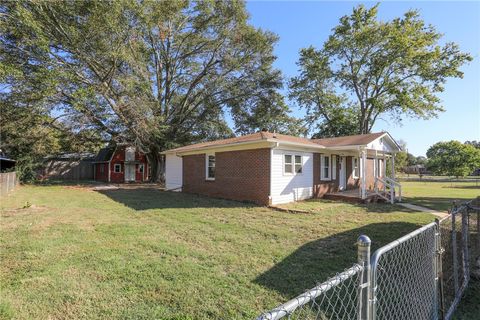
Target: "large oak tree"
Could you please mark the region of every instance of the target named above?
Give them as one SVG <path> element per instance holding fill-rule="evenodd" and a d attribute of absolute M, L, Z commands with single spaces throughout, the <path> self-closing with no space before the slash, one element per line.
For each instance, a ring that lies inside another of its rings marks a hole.
<path fill-rule="evenodd" d="M 334 28 L 332 33 L 321 49 L 310 47 L 301 50 L 298 63 L 300 74 L 290 81 L 290 97 L 307 110 L 308 123 L 319 131 L 316 136 L 330 136 L 369 133 L 379 117 L 390 117 L 399 122 L 405 116 L 428 119 L 443 111 L 440 101 L 436 94 L 444 90 L 444 85 L 448 77 L 462 77 L 463 73 L 459 69 L 465 62 L 472 59 L 470 55 L 461 52 L 455 43 L 448 42 L 442 46 L 438 43 L 442 35 L 421 19 L 417 11 L 407 11 L 403 17 L 383 22 L 377 18 L 378 4 L 368 9 L 362 5 L 354 8 L 352 15 L 341 17 L 339 25 Z"/>
<path fill-rule="evenodd" d="M 160 151 L 194 141 L 232 135 L 232 130 L 226 125 L 225 112 L 230 113 L 240 133 L 277 119 L 285 122 L 288 109 L 279 99 L 277 91 L 282 85 L 281 73 L 271 67 L 274 60 L 273 47 L 278 38 L 273 34 L 250 26 L 244 3 L 237 1 L 125 1 L 30 1 L 2 2 L 0 9 L 1 28 L 0 81 L 8 88 L 1 93 L 4 99 L 22 108 L 43 107 L 60 122 L 77 126 L 76 130 L 97 130 L 107 139 L 133 141 L 145 152 L 153 166 L 153 179 L 160 178 Z"/>

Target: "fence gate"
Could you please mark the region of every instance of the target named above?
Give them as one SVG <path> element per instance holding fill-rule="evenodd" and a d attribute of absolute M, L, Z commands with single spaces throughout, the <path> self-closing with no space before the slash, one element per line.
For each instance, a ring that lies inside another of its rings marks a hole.
<path fill-rule="evenodd" d="M 371 314 L 369 319 L 396 319 L 400 320 L 421 319 L 438 319 L 437 290 L 437 247 L 438 227 L 436 223 L 431 223 L 377 250 L 371 260 L 372 275 L 371 292 Z"/>

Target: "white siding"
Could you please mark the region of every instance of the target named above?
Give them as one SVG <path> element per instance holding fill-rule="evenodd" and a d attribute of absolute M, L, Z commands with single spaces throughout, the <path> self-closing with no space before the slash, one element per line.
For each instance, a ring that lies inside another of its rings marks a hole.
<path fill-rule="evenodd" d="M 367 149 L 369 149 L 386 152 L 391 152 L 396 150 L 396 147 L 389 142 L 388 142 L 386 138 L 377 138 L 377 139 L 373 141 L 369 144 L 367 145 Z"/>
<path fill-rule="evenodd" d="M 183 183 L 183 165 L 182 158 L 177 156 L 173 154 L 166 154 L 165 175 L 165 185 L 167 190 L 176 189 L 175 191 L 182 191 L 178 188 L 181 188 Z"/>
<path fill-rule="evenodd" d="M 304 152 L 296 151 L 274 149 L 272 150 L 271 169 L 271 190 L 272 204 L 277 204 L 286 203 L 313 197 L 313 154 Z M 283 158 L 284 154 L 301 155 L 303 166 L 301 174 L 284 174 L 283 169 Z"/>

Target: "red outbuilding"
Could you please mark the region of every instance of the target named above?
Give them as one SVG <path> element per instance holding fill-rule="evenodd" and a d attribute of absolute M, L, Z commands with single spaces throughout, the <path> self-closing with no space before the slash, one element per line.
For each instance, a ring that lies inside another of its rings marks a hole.
<path fill-rule="evenodd" d="M 118 145 L 109 146 L 100 150 L 95 159 L 94 164 L 94 179 L 100 181 L 117 183 L 130 182 L 142 182 L 148 180 L 148 163 L 145 155 L 137 150 L 136 147 L 128 144 L 116 144 Z"/>

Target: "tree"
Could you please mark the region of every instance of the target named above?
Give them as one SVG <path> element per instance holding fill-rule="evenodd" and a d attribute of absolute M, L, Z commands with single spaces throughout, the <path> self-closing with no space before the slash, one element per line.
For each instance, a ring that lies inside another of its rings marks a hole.
<path fill-rule="evenodd" d="M 480 141 L 473 140 L 471 141 L 466 141 L 465 144 L 474 146 L 476 148 L 480 149 Z"/>
<path fill-rule="evenodd" d="M 480 167 L 480 149 L 477 149 L 471 145 L 463 144 L 457 141 L 451 141 L 447 142 L 439 142 L 430 147 L 427 152 L 428 162 L 428 168 L 434 173 L 440 175 L 446 175 L 459 177 L 462 176 L 467 176 Z"/>
<path fill-rule="evenodd" d="M 17 161 L 16 166 L 16 170 L 22 182 L 27 182 L 36 178 L 36 171 L 41 164 L 44 157 L 62 152 L 90 152 L 98 150 L 101 146 L 102 140 L 96 131 L 87 130 L 71 131 L 70 128 L 56 123 L 55 119 L 51 117 L 40 108 L 32 107 L 24 108 L 16 106 L 0 98 L 0 150 Z"/>
<path fill-rule="evenodd" d="M 378 4 L 369 9 L 361 5 L 355 8 L 350 16 L 343 16 L 331 35 L 320 50 L 310 46 L 301 50 L 298 64 L 300 74 L 290 80 L 290 97 L 306 110 L 308 123 L 320 130 L 320 136 L 324 131 L 328 133 L 340 123 L 340 131 L 335 134 L 369 133 L 378 118 L 388 116 L 399 122 L 405 116 L 427 119 L 435 116 L 443 110 L 436 93 L 441 92 L 448 77 L 463 77 L 463 73 L 458 69 L 467 61 L 473 60 L 470 55 L 461 52 L 456 44 L 450 42 L 441 47 L 438 43 L 442 35 L 434 27 L 421 20 L 417 11 L 407 11 L 403 17 L 386 22 L 377 20 Z"/>
<path fill-rule="evenodd" d="M 417 163 L 417 159 L 413 154 L 409 153 L 407 153 L 407 166 L 409 166 L 416 165 Z"/>
<path fill-rule="evenodd" d="M 427 163 L 427 158 L 422 156 L 418 156 L 417 158 L 416 156 L 416 164 L 422 165 L 426 165 Z"/>
<path fill-rule="evenodd" d="M 5 82 L 10 88 L 3 94 L 21 96 L 25 106 L 35 99 L 51 113 L 61 114 L 66 123 L 80 124 L 83 129 L 95 130 L 117 141 L 128 140 L 136 143 L 146 154 L 152 166 L 152 175 L 155 180 L 159 178 L 162 158 L 160 152 L 173 147 L 195 141 L 231 136 L 232 132 L 225 123 L 225 111 L 229 111 L 241 131 L 263 110 L 267 110 L 273 120 L 285 118 L 286 110 L 283 105 L 266 103 L 282 85 L 281 73 L 271 67 L 274 60 L 273 47 L 278 38 L 271 33 L 257 29 L 249 25 L 244 3 L 236 1 L 123 1 L 75 1 L 65 2 L 31 1 L 3 2 L 0 8 L 2 52 L 0 58 L 4 64 L 16 72 L 6 72 Z"/>
<path fill-rule="evenodd" d="M 277 92 L 272 92 L 271 95 L 260 99 L 254 109 L 250 111 L 242 107 L 235 111 L 234 115 L 234 119 L 237 124 L 239 124 L 236 133 L 248 134 L 266 129 L 271 132 L 277 132 L 283 134 L 298 136 L 306 135 L 307 129 L 304 125 L 302 120 L 288 116 L 289 110 L 288 106 L 285 104 L 284 97 Z"/>

